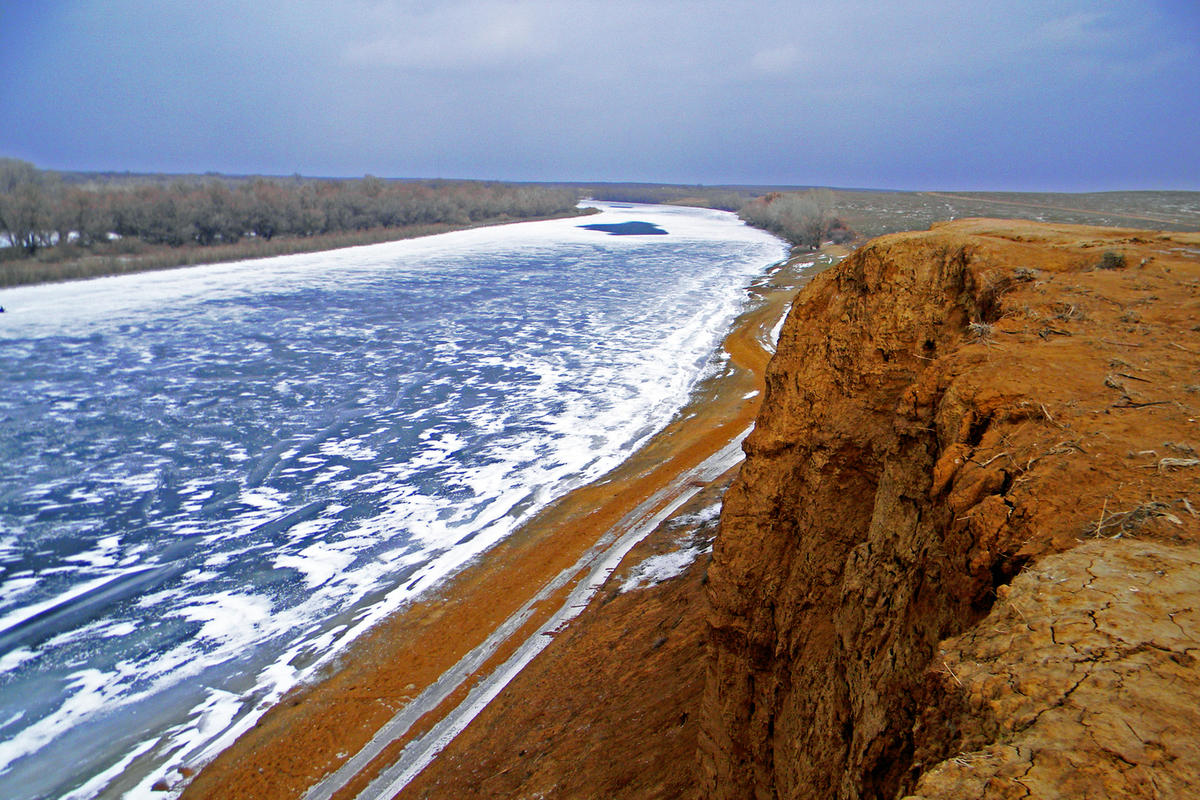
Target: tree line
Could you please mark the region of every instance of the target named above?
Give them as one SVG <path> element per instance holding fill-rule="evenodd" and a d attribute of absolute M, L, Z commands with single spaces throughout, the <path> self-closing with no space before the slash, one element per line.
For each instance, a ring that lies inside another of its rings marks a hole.
<path fill-rule="evenodd" d="M 230 179 L 217 176 L 183 179 L 99 180 L 73 181 L 18 159 L 0 159 L 0 233 L 14 254 L 32 258 L 40 250 L 68 245 L 74 248 L 96 249 L 119 239 L 132 239 L 153 245 L 173 246 L 231 244 L 248 237 L 269 240 L 277 236 L 309 237 L 318 235 L 442 223 L 456 225 L 505 219 L 528 219 L 572 213 L 581 195 L 571 188 L 470 181 L 391 181 L 369 176 L 359 179 Z"/>
<path fill-rule="evenodd" d="M 770 231 L 798 246 L 815 249 L 824 241 L 846 242 L 855 235 L 834 213 L 836 195 L 828 189 L 757 194 L 752 187 L 661 186 L 645 184 L 518 184 L 476 181 L 351 179 L 272 178 L 216 176 L 142 176 L 58 174 L 15 159 L 0 158 L 0 260 L 15 263 L 127 254 L 145 247 L 167 248 L 254 245 L 256 250 L 276 237 L 298 243 L 310 239 L 314 248 L 335 235 L 360 238 L 362 231 L 383 240 L 389 230 L 559 216 L 573 213 L 582 195 L 601 199 L 698 205 L 736 211 L 747 223 Z"/>

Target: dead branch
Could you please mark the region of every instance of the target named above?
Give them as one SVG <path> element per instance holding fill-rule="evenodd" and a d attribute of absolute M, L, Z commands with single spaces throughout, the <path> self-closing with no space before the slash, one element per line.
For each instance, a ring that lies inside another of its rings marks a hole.
<path fill-rule="evenodd" d="M 1200 458 L 1182 458 L 1166 457 L 1159 460 L 1157 468 L 1160 472 L 1166 469 L 1191 467 L 1200 466 Z"/>

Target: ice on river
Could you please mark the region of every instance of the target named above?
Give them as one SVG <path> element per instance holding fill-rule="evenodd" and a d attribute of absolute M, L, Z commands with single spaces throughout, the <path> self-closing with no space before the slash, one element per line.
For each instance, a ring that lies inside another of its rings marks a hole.
<path fill-rule="evenodd" d="M 677 412 L 706 368 L 725 329 L 747 298 L 746 286 L 786 253 L 782 243 L 718 211 L 650 206 L 609 207 L 591 218 L 518 224 L 324 253 L 0 291 L 0 522 L 0 797 L 149 795 L 153 766 L 201 761 L 254 721 L 265 706 L 337 653 L 372 623 L 454 574 L 555 497 L 610 470 Z M 647 221 L 667 231 L 666 236 L 611 236 L 579 225 Z"/>

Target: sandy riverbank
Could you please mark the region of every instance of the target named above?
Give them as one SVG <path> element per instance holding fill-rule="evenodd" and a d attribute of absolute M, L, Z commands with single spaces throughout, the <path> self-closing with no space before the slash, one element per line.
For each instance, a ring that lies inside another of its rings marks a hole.
<path fill-rule="evenodd" d="M 353 796 L 372 776 L 392 762 L 406 745 L 433 727 L 462 702 L 473 685 L 501 665 L 563 605 L 563 601 L 597 564 L 584 558 L 607 533 L 640 525 L 647 531 L 682 498 L 702 490 L 698 483 L 721 482 L 717 476 L 700 481 L 688 475 L 746 431 L 759 410 L 763 371 L 771 353 L 766 342 L 797 289 L 813 271 L 798 259 L 779 269 L 752 290 L 755 296 L 724 342 L 730 360 L 723 374 L 707 380 L 673 422 L 615 472 L 557 501 L 522 530 L 449 582 L 439 593 L 380 624 L 318 684 L 295 691 L 190 782 L 184 797 L 299 797 L 368 746 L 386 724 L 394 732 L 376 739 L 368 755 L 379 753 L 359 774 L 324 786 L 335 797 Z M 196 765 L 180 764 L 162 780 L 177 787 Z M 474 660 L 454 682 L 442 676 L 474 651 Z M 492 636 L 504 626 L 507 636 Z M 487 651 L 478 649 L 491 636 Z"/>

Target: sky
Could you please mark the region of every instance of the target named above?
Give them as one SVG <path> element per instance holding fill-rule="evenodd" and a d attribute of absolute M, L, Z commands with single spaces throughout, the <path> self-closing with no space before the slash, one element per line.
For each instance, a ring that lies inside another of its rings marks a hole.
<path fill-rule="evenodd" d="M 831 186 L 899 189 L 1070 191 L 1200 189 L 1200 0 L 920 0 L 756 0 L 265 0 L 185 2 L 166 0 L 0 0 L 0 155 L 58 170 L 397 177 Z"/>

